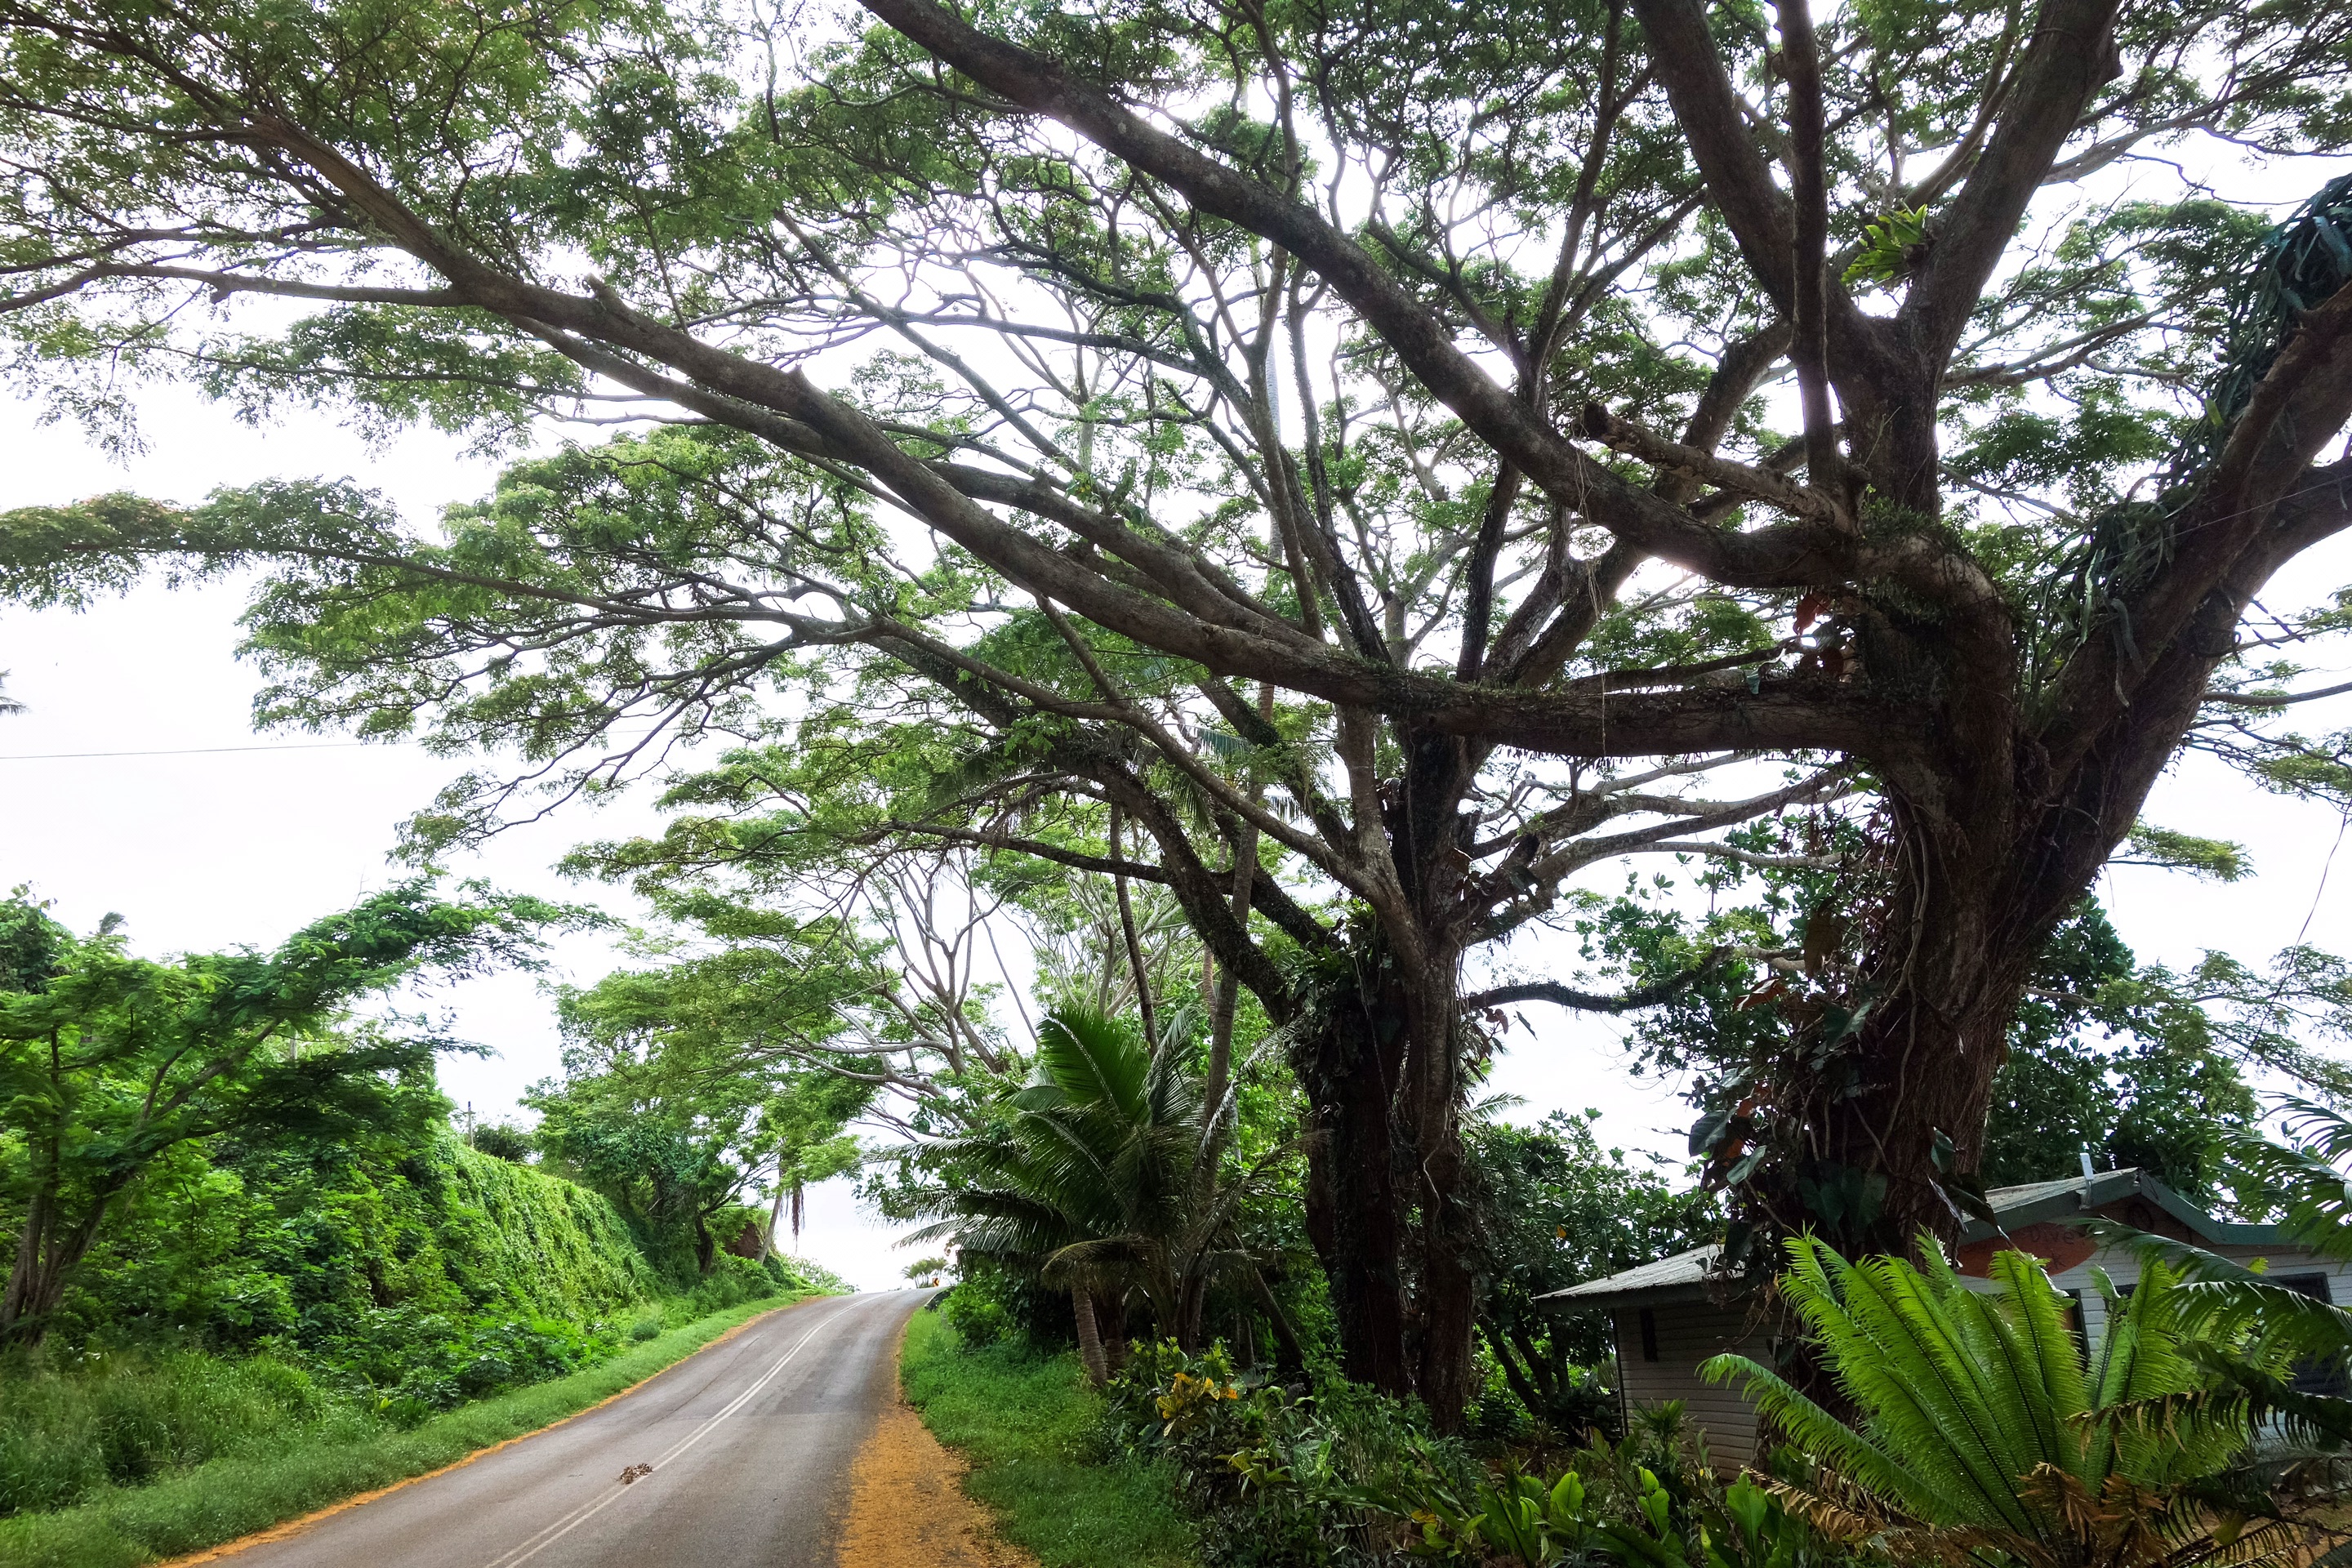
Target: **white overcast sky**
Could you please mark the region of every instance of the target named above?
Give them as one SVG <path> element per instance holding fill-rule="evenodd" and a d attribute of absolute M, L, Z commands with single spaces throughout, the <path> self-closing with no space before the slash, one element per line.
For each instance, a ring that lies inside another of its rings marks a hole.
<path fill-rule="evenodd" d="M 244 944 L 264 946 L 400 875 L 385 859 L 398 821 L 428 801 L 458 765 L 407 746 L 358 746 L 331 736 L 255 735 L 247 720 L 257 674 L 236 658 L 242 585 L 223 584 L 173 593 L 151 584 L 79 615 L 0 606 L 0 666 L 25 713 L 0 717 L 0 888 L 26 883 L 76 930 L 119 910 L 138 950 L 152 955 Z M 100 455 L 72 426 L 40 426 L 30 405 L 0 399 L 0 510 L 123 489 L 190 502 L 215 488 L 277 477 L 350 477 L 386 493 L 415 521 L 488 491 L 496 468 L 430 432 L 373 448 L 322 413 L 257 431 L 185 392 L 161 390 L 142 399 L 143 451 L 125 463 Z M 2202 759 L 2190 759 L 2159 785 L 2147 816 L 2165 826 L 2246 843 L 2259 876 L 2230 888 L 2144 868 L 2112 869 L 2100 888 L 2124 935 L 2143 959 L 2189 963 L 2210 947 L 2255 962 L 2298 938 L 2339 951 L 2352 942 L 2352 859 L 2334 864 L 2343 826 L 2331 810 L 2269 796 Z M 1680 1155 L 1689 1114 L 1671 1086 L 1629 1079 L 1610 1022 L 1538 1010 L 1513 1039 L 1491 1088 L 1523 1097 L 1527 1119 L 1554 1109 L 1600 1109 L 1605 1141 Z M 433 999 L 495 1055 L 444 1060 L 444 1089 L 488 1121 L 513 1114 L 518 1093 L 558 1066 L 549 1007 L 532 977 L 477 981 Z M 566 884 L 550 867 L 574 841 L 647 828 L 656 821 L 642 790 L 598 811 L 577 805 L 452 867 L 503 887 L 627 907 L 611 889 Z M 895 1283 L 908 1258 L 837 1181 L 814 1195 L 802 1250 L 869 1289 Z M 2352 545 L 2308 554 L 2273 584 L 2264 603 L 2284 614 L 2352 582 Z M 603 939 L 573 939 L 557 950 L 558 977 L 586 983 L 617 961 Z M 2284 200 L 2318 184 L 2309 165 L 2261 178 L 2263 197 Z M 1562 973 L 1572 957 L 1531 945 L 1502 958 L 1522 971 Z M 2340 700 L 2305 710 L 2306 728 L 2338 728 L 2352 710 Z M 1592 885 L 1608 888 L 1622 872 L 1600 870 Z"/>

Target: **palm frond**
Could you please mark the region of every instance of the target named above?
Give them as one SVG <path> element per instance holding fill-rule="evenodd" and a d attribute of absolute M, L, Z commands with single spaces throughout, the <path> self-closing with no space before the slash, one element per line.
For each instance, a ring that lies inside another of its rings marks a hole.
<path fill-rule="evenodd" d="M 1055 1085 L 1074 1102 L 1112 1107 L 1131 1121 L 1147 1120 L 1146 1085 L 1152 1063 L 1139 1038 L 1120 1021 L 1088 1008 L 1064 1004 L 1043 1019 L 1036 1034 L 1038 1063 Z"/>

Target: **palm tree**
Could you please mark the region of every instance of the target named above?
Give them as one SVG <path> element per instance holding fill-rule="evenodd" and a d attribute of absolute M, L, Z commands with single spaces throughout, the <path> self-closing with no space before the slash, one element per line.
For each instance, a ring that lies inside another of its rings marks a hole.
<path fill-rule="evenodd" d="M 932 1159 L 955 1178 L 916 1194 L 915 1209 L 939 1217 L 908 1242 L 952 1241 L 965 1258 L 983 1259 L 1069 1290 L 1086 1369 L 1099 1383 L 1119 1349 L 1126 1300 L 1139 1293 L 1150 1312 L 1155 1334 L 1196 1348 L 1208 1289 L 1219 1277 L 1239 1274 L 1255 1286 L 1286 1342 L 1296 1343 L 1234 1228 L 1241 1203 L 1289 1146 L 1274 1151 L 1242 1171 L 1226 1169 L 1237 1096 L 1229 1083 L 1210 1105 L 1172 1030 L 1156 1049 L 1125 1024 L 1086 1007 L 1065 1005 L 1047 1015 L 1038 1029 L 1034 1078 L 1011 1100 L 1010 1114 L 998 1126 L 935 1146 Z"/>
<path fill-rule="evenodd" d="M 1863 1418 L 1858 1427 L 1839 1420 L 1771 1371 L 1738 1355 L 1717 1356 L 1704 1370 L 1714 1380 L 1742 1380 L 1751 1399 L 1822 1471 L 1817 1484 L 1785 1489 L 1791 1507 L 1834 1539 L 1881 1541 L 1898 1561 L 2023 1563 L 2034 1568 L 2183 1568 L 2187 1563 L 2284 1562 L 2303 1538 L 2275 1519 L 2251 1530 L 2234 1527 L 2218 1482 L 2250 1441 L 2250 1426 L 2232 1413 L 2183 1398 L 2208 1390 L 2211 1380 L 2189 1350 L 2173 1307 L 2179 1286 L 2158 1265 L 2126 1296 L 2100 1279 L 2110 1310 L 2105 1340 L 2087 1359 L 2067 1320 L 2066 1303 L 2033 1258 L 2013 1250 L 1995 1258 L 1990 1290 L 1970 1289 L 1927 1241 L 1922 1268 L 1893 1257 L 1850 1261 L 1810 1236 L 1792 1240 L 1781 1295 L 1803 1320 L 1827 1367 Z"/>

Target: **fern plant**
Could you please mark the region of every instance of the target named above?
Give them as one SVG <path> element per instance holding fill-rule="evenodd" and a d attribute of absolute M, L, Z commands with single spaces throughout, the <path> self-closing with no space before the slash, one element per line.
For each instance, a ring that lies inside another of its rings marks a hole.
<path fill-rule="evenodd" d="M 2162 1418 L 2192 1403 L 2272 1427 L 2282 1440 L 2265 1456 L 2278 1481 L 2288 1482 L 2283 1465 L 2352 1451 L 2352 1403 L 2340 1387 L 2315 1386 L 2292 1375 L 2296 1369 L 2352 1367 L 2352 1313 L 2237 1262 L 2186 1243 L 2105 1222 L 2095 1227 L 2105 1241 L 2132 1247 L 2150 1265 L 2165 1268 L 2182 1278 L 2170 1306 L 2191 1354 L 2213 1379 L 2214 1387 L 2164 1402 L 2150 1413 Z M 2352 1260 L 2352 1186 L 2339 1167 L 2352 1156 L 2352 1119 L 2316 1102 L 2286 1097 L 2278 1106 L 2292 1142 L 2282 1146 L 2250 1130 L 2228 1138 L 2224 1151 L 2237 1176 L 2276 1206 L 2283 1237 L 2324 1259 Z"/>
<path fill-rule="evenodd" d="M 2067 1304 L 2033 1258 L 2013 1250 L 1996 1255 L 1988 1289 L 1972 1289 L 1927 1240 L 1920 1267 L 1888 1257 L 1850 1261 L 1811 1237 L 1793 1239 L 1780 1289 L 1861 1419 L 1849 1426 L 1772 1371 L 1738 1354 L 1715 1357 L 1703 1371 L 1716 1381 L 1739 1380 L 1764 1414 L 1821 1468 L 1814 1482 L 1782 1487 L 1791 1509 L 1832 1538 L 1886 1544 L 1897 1561 L 2024 1563 L 2039 1568 L 2183 1568 L 2189 1563 L 2285 1562 L 2306 1538 L 2277 1519 L 2250 1525 L 2216 1484 L 2251 1439 L 2249 1424 L 2227 1408 L 2179 1399 L 2211 1386 L 2171 1307 L 2179 1285 L 2158 1265 L 2126 1295 L 2098 1276 L 2109 1312 L 2104 1340 L 2087 1358 L 2067 1319 Z"/>

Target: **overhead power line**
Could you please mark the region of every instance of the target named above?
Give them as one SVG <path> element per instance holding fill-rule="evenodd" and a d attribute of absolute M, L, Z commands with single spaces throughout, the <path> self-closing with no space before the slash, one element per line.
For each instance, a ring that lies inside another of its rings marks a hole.
<path fill-rule="evenodd" d="M 127 758 L 266 752 L 280 752 L 356 747 L 370 744 L 364 742 L 346 741 L 285 744 L 163 749 L 152 750 L 0 755 L 0 762 Z"/>

